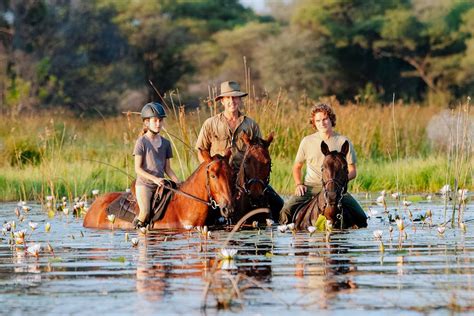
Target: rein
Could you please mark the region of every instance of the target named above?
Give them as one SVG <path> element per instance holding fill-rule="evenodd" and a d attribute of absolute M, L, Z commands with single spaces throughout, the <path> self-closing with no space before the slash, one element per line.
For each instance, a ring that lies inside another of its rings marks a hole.
<path fill-rule="evenodd" d="M 214 160 L 207 164 L 206 169 L 206 187 L 208 195 L 208 201 L 200 198 L 194 195 L 190 194 L 178 189 L 175 189 L 165 184 L 163 186 L 171 191 L 182 195 L 186 197 L 191 199 L 209 206 L 213 209 L 217 209 L 218 206 L 216 201 L 214 200 L 210 191 L 209 178 L 209 167 L 218 160 Z"/>

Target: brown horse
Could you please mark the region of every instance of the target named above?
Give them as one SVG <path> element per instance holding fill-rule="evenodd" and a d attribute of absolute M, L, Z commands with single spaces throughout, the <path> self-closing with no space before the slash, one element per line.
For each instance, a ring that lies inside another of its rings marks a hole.
<path fill-rule="evenodd" d="M 182 228 L 189 225 L 194 226 L 200 226 L 204 225 L 209 209 L 209 205 L 216 207 L 218 206 L 221 211 L 222 216 L 226 217 L 230 216 L 233 211 L 232 196 L 232 170 L 229 164 L 230 151 L 224 158 L 218 155 L 211 158 L 208 152 L 201 151 L 204 161 L 184 183 L 178 189 L 186 194 L 175 194 L 168 204 L 165 214 L 162 218 L 152 223 L 151 228 L 155 229 L 166 228 Z M 83 226 L 90 228 L 110 229 L 114 228 L 129 229 L 133 228 L 132 223 L 117 218 L 113 224 L 108 220 L 106 212 L 107 207 L 118 197 L 123 193 L 118 192 L 114 192 L 100 196 L 93 202 L 84 219 Z M 138 214 L 138 206 L 134 211 Z M 195 197 L 190 199 L 189 195 Z"/>
<path fill-rule="evenodd" d="M 257 138 L 251 139 L 244 133 L 242 137 L 243 142 L 247 145 L 241 164 L 236 176 L 236 185 L 235 212 L 232 218 L 235 223 L 251 210 L 258 208 L 266 208 L 270 207 L 267 195 L 265 194 L 269 187 L 271 168 L 271 158 L 268 149 L 273 140 L 274 134 L 270 133 L 267 139 Z M 259 215 L 251 219 L 260 221 L 265 218 L 270 217 L 264 213 L 264 216 Z"/>
<path fill-rule="evenodd" d="M 332 221 L 334 227 L 339 228 L 339 227 L 346 228 L 358 225 L 348 212 L 344 212 L 342 206 L 342 201 L 343 195 L 347 192 L 348 178 L 348 165 L 345 157 L 349 150 L 349 144 L 346 140 L 343 145 L 340 152 L 334 151 L 330 151 L 326 143 L 323 140 L 321 147 L 322 152 L 325 156 L 322 166 L 322 182 L 323 186 L 322 191 L 315 196 L 310 202 L 300 207 L 296 212 L 294 221 L 297 228 L 304 229 L 316 222 L 320 214 L 324 215 L 326 219 Z"/>

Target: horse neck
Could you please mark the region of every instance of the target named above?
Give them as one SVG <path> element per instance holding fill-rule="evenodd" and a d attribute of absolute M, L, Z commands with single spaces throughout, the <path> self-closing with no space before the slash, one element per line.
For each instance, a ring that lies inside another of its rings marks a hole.
<path fill-rule="evenodd" d="M 209 198 L 207 190 L 208 185 L 207 184 L 207 179 L 206 164 L 202 163 L 195 172 L 184 181 L 179 189 L 182 191 L 207 201 Z"/>

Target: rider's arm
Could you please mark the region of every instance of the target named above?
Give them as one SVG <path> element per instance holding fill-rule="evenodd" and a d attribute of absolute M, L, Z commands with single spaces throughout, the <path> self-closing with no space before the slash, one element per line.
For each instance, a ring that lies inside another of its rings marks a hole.
<path fill-rule="evenodd" d="M 356 178 L 357 175 L 356 164 L 349 164 L 348 167 L 348 179 L 349 181 Z"/>
<path fill-rule="evenodd" d="M 149 180 L 159 185 L 161 185 L 163 181 L 163 179 L 155 176 L 147 172 L 142 168 L 143 156 L 139 155 L 135 155 L 135 171 L 137 175 L 141 177 Z"/>
<path fill-rule="evenodd" d="M 165 173 L 169 176 L 171 180 L 177 183 L 180 183 L 180 181 L 173 170 L 172 170 L 170 162 L 170 159 L 166 159 L 165 166 Z"/>
<path fill-rule="evenodd" d="M 198 159 L 200 163 L 204 162 L 204 158 L 201 154 L 201 150 L 205 150 L 209 152 L 210 152 L 211 144 L 210 136 L 211 134 L 211 126 L 210 128 L 211 123 L 210 119 L 212 119 L 213 118 L 208 118 L 203 124 L 199 133 L 198 138 L 196 142 L 195 149 L 197 150 L 198 154 Z"/>
<path fill-rule="evenodd" d="M 301 163 L 295 163 L 292 170 L 293 176 L 296 186 L 295 191 L 295 195 L 299 196 L 303 196 L 305 194 L 306 190 L 306 186 L 304 186 L 302 178 L 302 170 L 304 163 L 300 162 Z"/>

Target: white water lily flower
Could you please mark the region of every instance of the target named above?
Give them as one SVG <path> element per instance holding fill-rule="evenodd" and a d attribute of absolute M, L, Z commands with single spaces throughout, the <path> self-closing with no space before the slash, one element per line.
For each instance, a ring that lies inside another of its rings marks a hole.
<path fill-rule="evenodd" d="M 333 222 L 330 220 L 326 220 L 326 231 L 330 231 L 328 232 L 332 231 L 333 227 Z"/>
<path fill-rule="evenodd" d="M 41 250 L 41 244 L 37 243 L 39 244 L 34 244 L 28 247 L 27 250 L 28 253 L 36 257 L 38 257 Z"/>
<path fill-rule="evenodd" d="M 378 211 L 374 210 L 369 207 L 368 212 L 367 210 L 367 215 L 370 217 L 372 217 L 376 215 L 377 213 L 378 215 Z"/>
<path fill-rule="evenodd" d="M 38 227 L 38 223 L 34 222 L 29 221 L 31 222 L 29 222 L 29 227 L 33 230 L 34 230 Z"/>
<path fill-rule="evenodd" d="M 220 268 L 223 270 L 233 270 L 238 268 L 236 264 L 235 265 L 235 260 L 231 259 L 223 259 L 220 263 Z"/>
<path fill-rule="evenodd" d="M 458 196 L 460 201 L 465 202 L 467 199 L 468 190 L 466 189 L 459 189 L 458 192 Z"/>
<path fill-rule="evenodd" d="M 291 224 L 287 224 L 287 228 L 292 231 L 295 230 L 295 224 L 293 223 L 289 223 Z"/>
<path fill-rule="evenodd" d="M 314 233 L 316 231 L 316 227 L 312 226 L 308 226 L 307 229 L 310 234 Z"/>
<path fill-rule="evenodd" d="M 376 201 L 377 205 L 382 206 L 384 205 L 385 200 L 385 196 L 381 195 L 382 196 L 377 197 Z"/>
<path fill-rule="evenodd" d="M 440 235 L 443 235 L 445 233 L 446 227 L 444 226 L 439 226 L 438 225 L 437 230 Z"/>
<path fill-rule="evenodd" d="M 45 225 L 45 230 L 46 232 L 50 232 L 51 226 L 51 225 L 48 221 Z"/>
<path fill-rule="evenodd" d="M 432 195 L 429 195 L 426 197 L 427 201 L 431 201 L 432 199 Z"/>
<path fill-rule="evenodd" d="M 392 198 L 397 199 L 399 199 L 401 195 L 400 192 L 395 192 L 391 194 Z"/>
<path fill-rule="evenodd" d="M 396 223 L 399 230 L 402 231 L 403 231 L 405 227 L 404 224 L 403 220 L 401 219 L 396 219 Z"/>
<path fill-rule="evenodd" d="M 407 207 L 413 204 L 411 203 L 413 202 L 406 200 L 404 200 L 403 203 L 404 206 Z"/>
<path fill-rule="evenodd" d="M 107 216 L 107 218 L 113 225 L 114 223 L 116 218 L 114 214 L 111 214 Z"/>
<path fill-rule="evenodd" d="M 278 228 L 277 229 L 282 233 L 286 232 L 287 228 L 287 225 L 280 225 L 276 227 Z"/>
<path fill-rule="evenodd" d="M 447 195 L 450 191 L 451 193 L 451 188 L 449 184 L 445 184 L 440 190 L 440 193 L 443 195 Z"/>
<path fill-rule="evenodd" d="M 94 189 L 93 191 L 92 189 L 92 194 L 93 196 L 97 196 L 98 195 L 100 191 L 98 189 Z"/>
<path fill-rule="evenodd" d="M 220 250 L 220 256 L 224 259 L 233 259 L 236 255 L 238 251 L 237 249 L 229 248 L 223 248 L 221 249 Z"/>
<path fill-rule="evenodd" d="M 132 246 L 135 247 L 139 244 L 139 239 L 137 238 L 132 238 L 131 241 Z"/>
<path fill-rule="evenodd" d="M 11 223 L 9 222 L 8 222 L 4 224 L 3 227 L 6 231 L 11 231 L 12 227 Z"/>
<path fill-rule="evenodd" d="M 266 225 L 268 226 L 272 226 L 274 223 L 275 222 L 271 219 L 268 219 L 267 217 L 266 221 Z"/>
<path fill-rule="evenodd" d="M 66 202 L 67 201 L 67 197 L 65 196 L 63 196 L 62 199 L 63 202 Z"/>
<path fill-rule="evenodd" d="M 51 195 L 47 196 L 46 197 L 47 202 L 48 201 L 52 201 L 53 200 L 53 196 Z"/>
<path fill-rule="evenodd" d="M 379 239 L 381 239 L 383 234 L 383 231 L 381 230 L 376 230 L 372 232 L 374 233 L 373 234 L 374 238 Z"/>

